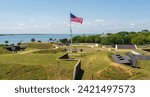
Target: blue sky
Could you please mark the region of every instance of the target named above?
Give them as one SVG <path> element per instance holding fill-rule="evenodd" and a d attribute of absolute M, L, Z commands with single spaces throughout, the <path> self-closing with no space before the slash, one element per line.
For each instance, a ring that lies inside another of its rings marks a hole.
<path fill-rule="evenodd" d="M 81 26 L 81 24 L 73 23 L 72 24 L 73 33 L 76 34 L 83 33 L 81 34 L 98 33 L 103 33 L 101 32 L 109 33 L 113 33 L 121 31 L 139 31 L 145 29 L 146 29 L 150 30 L 150 0 L 0 0 L 0 34 L 5 33 L 20 33 L 18 34 L 25 33 L 53 33 L 60 34 L 62 33 L 69 34 L 69 13 L 70 11 L 74 14 L 80 17 L 84 17 L 84 22 Z"/>

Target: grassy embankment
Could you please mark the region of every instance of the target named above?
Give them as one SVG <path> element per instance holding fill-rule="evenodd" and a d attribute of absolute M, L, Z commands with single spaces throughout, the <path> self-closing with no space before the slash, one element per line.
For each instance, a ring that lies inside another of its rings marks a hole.
<path fill-rule="evenodd" d="M 70 61 L 63 61 L 59 60 L 58 62 L 57 58 L 61 56 L 61 55 L 65 53 L 61 51 L 61 49 L 50 50 L 53 48 L 51 44 L 48 45 L 47 43 L 43 44 L 35 43 L 33 44 L 32 42 L 32 45 L 28 44 L 29 49 L 39 49 L 41 50 L 33 53 L 22 54 L 16 53 L 18 54 L 12 53 L 14 54 L 0 54 L 0 79 L 55 79 L 72 79 L 73 72 L 73 68 L 76 62 L 77 61 L 68 62 Z M 44 50 L 42 50 L 43 48 L 41 47 L 45 47 Z M 58 63 L 59 61 L 59 65 Z M 48 50 L 45 50 L 46 49 Z"/>
<path fill-rule="evenodd" d="M 125 65 L 121 65 L 113 62 L 109 56 L 108 57 L 109 53 L 106 51 L 97 51 L 87 55 L 83 55 L 80 57 L 78 58 L 81 58 L 82 63 L 82 67 L 85 71 L 83 78 L 85 80 L 92 80 L 90 79 L 97 80 L 124 80 L 128 79 L 136 75 L 137 73 L 135 69 L 134 71 L 134 69 L 130 67 Z"/>
<path fill-rule="evenodd" d="M 139 71 L 139 74 L 137 76 L 133 77 L 133 79 L 137 79 L 150 80 L 150 60 L 138 60 L 138 63 L 141 67 L 141 69 L 137 71 Z M 142 49 L 150 49 L 150 46 L 144 46 L 144 48 L 143 47 L 138 49 L 137 48 L 137 52 L 141 52 L 139 53 L 147 56 L 150 56 L 150 52 L 142 50 Z"/>
<path fill-rule="evenodd" d="M 0 54 L 9 54 L 10 52 L 8 50 L 4 49 L 3 48 L 4 45 L 0 45 Z"/>
<path fill-rule="evenodd" d="M 76 63 L 76 61 L 59 61 L 59 66 L 57 58 L 61 56 L 61 55 L 65 53 L 60 49 L 53 49 L 53 48 L 52 44 L 39 44 L 32 43 L 32 46 L 31 44 L 27 44 L 29 48 L 29 50 L 34 49 L 40 49 L 40 51 L 32 52 L 34 53 L 22 54 L 0 54 L 0 79 L 59 79 L 72 79 L 73 68 Z M 112 61 L 108 50 L 97 51 L 97 48 L 81 47 L 77 47 L 77 49 L 83 48 L 83 52 L 82 53 L 74 54 L 70 57 L 78 58 L 76 59 L 81 59 L 82 63 L 82 67 L 85 72 L 84 71 L 83 79 L 86 80 L 92 80 L 90 79 L 99 80 L 115 80 L 122 79 L 120 80 L 133 79 L 150 79 L 150 61 L 139 61 L 141 68 L 142 69 L 138 69 L 134 68 L 124 65 L 118 64 Z M 125 51 L 121 52 L 118 53 L 125 53 Z M 44 48 L 42 46 L 46 45 Z M 51 46 L 46 46 L 49 45 Z"/>
<path fill-rule="evenodd" d="M 105 80 L 110 79 L 110 80 L 113 79 L 117 80 L 119 79 L 123 80 L 130 79 L 150 79 L 150 61 L 148 61 L 142 60 L 144 61 L 139 60 L 138 63 L 141 67 L 141 69 L 132 68 L 132 67 L 125 65 L 118 64 L 114 62 L 113 61 L 110 56 L 110 52 L 106 51 L 98 51 L 91 53 L 87 54 L 83 54 L 77 57 L 80 58 L 81 58 L 82 64 L 82 66 L 85 71 L 83 78 L 83 79 L 87 80 L 88 79 L 100 80 L 99 79 Z M 126 54 L 124 53 L 128 52 L 131 52 L 131 50 L 121 50 L 116 53 Z M 144 55 L 149 55 L 148 52 Z M 143 52 L 142 50 L 141 52 Z"/>

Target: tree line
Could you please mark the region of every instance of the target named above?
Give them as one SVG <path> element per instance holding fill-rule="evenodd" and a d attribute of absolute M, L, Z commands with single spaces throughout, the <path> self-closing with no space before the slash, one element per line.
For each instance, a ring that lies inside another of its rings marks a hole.
<path fill-rule="evenodd" d="M 123 44 L 130 44 L 145 45 L 150 44 L 150 31 L 146 30 L 144 30 L 137 32 L 133 32 L 123 31 L 116 33 L 109 33 L 105 34 L 93 35 L 78 35 L 73 37 L 73 43 L 99 43 L 103 45 L 108 45 Z M 66 39 L 60 39 L 60 42 L 64 43 L 67 44 L 65 43 L 70 43 L 70 40 L 69 40 L 65 38 Z"/>

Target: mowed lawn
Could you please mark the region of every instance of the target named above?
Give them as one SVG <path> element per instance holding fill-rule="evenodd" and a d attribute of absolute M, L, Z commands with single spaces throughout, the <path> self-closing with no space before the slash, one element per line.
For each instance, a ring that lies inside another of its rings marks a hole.
<path fill-rule="evenodd" d="M 33 54 L 27 53 L 29 54 L 1 54 L 0 57 L 0 79 L 35 79 L 53 79 L 53 80 L 57 79 L 62 80 L 66 79 L 71 80 L 72 78 L 74 65 L 75 65 L 77 61 L 63 61 L 56 59 L 59 57 L 64 53 L 50 54 Z"/>
<path fill-rule="evenodd" d="M 20 64 L 25 65 L 23 64 L 28 65 L 39 65 L 48 66 L 57 64 L 57 60 L 56 59 L 63 54 L 32 54 L 28 53 L 26 54 L 8 54 L 0 55 L 0 63 L 5 64 Z"/>

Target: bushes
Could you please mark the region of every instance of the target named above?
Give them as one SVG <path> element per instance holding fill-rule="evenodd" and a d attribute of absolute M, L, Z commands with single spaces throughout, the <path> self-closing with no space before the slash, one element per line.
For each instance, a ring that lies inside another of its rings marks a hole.
<path fill-rule="evenodd" d="M 107 33 L 106 35 L 102 34 L 98 35 L 84 35 L 80 36 L 82 35 L 74 36 L 73 39 L 73 43 L 99 43 L 103 45 L 109 45 L 124 44 L 135 44 L 139 45 L 150 44 L 150 31 L 133 32 L 131 32 L 121 31 L 123 32 L 113 33 Z"/>
<path fill-rule="evenodd" d="M 83 35 L 84 36 L 74 36 L 73 38 L 73 42 L 76 43 L 100 43 L 101 41 L 101 35 L 91 35 L 87 36 Z"/>

